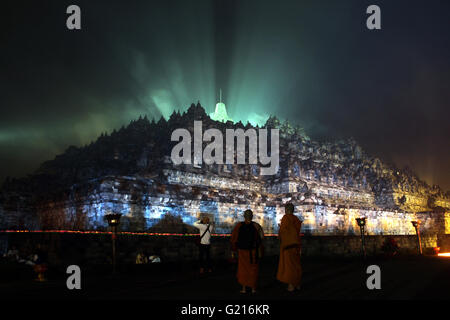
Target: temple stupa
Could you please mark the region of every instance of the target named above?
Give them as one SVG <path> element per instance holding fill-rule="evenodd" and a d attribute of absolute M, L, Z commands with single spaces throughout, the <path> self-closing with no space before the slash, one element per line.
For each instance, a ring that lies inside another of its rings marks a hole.
<path fill-rule="evenodd" d="M 215 112 L 210 114 L 210 117 L 212 120 L 224 122 L 230 121 L 234 121 L 228 116 L 226 109 L 226 105 L 222 102 L 222 92 L 220 88 L 219 101 L 216 105 L 215 110 Z"/>

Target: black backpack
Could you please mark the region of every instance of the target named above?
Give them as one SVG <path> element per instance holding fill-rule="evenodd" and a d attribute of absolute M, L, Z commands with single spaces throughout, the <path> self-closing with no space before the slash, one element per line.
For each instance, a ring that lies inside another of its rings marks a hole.
<path fill-rule="evenodd" d="M 243 221 L 239 229 L 239 233 L 238 237 L 237 246 L 238 249 L 247 250 L 255 249 L 259 247 L 260 243 L 260 238 L 257 230 L 253 223 L 246 224 Z"/>

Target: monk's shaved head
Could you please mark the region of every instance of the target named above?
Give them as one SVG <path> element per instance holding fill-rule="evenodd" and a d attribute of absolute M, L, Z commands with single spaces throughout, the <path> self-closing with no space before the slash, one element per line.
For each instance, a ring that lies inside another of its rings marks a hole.
<path fill-rule="evenodd" d="M 288 202 L 285 206 L 285 213 L 294 213 L 294 206 L 293 204 L 289 202 L 289 204 Z"/>
<path fill-rule="evenodd" d="M 252 220 L 253 216 L 253 214 L 252 210 L 248 209 L 244 212 L 244 218 L 247 220 Z"/>

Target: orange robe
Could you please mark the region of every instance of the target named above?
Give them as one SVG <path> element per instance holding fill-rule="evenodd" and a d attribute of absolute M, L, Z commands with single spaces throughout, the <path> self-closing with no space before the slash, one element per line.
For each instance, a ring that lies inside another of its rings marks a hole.
<path fill-rule="evenodd" d="M 300 257 L 301 247 L 300 231 L 302 222 L 293 214 L 285 214 L 282 218 L 279 231 L 280 245 L 280 255 L 277 275 L 277 279 L 282 282 L 296 286 L 300 285 L 302 272 Z"/>
<path fill-rule="evenodd" d="M 262 257 L 256 258 L 256 249 L 250 250 L 242 250 L 237 248 L 237 244 L 239 232 L 239 229 L 242 223 L 238 223 L 233 230 L 231 237 L 232 250 L 238 252 L 238 265 L 237 278 L 239 283 L 243 286 L 251 287 L 252 288 L 256 288 L 259 271 L 259 259 Z M 255 227 L 256 227 L 259 233 L 262 241 L 263 234 L 262 229 L 259 225 L 255 223 Z"/>

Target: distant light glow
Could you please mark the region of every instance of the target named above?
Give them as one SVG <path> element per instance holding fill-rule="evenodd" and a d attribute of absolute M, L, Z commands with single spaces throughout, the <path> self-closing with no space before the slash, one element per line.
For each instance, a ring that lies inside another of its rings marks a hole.
<path fill-rule="evenodd" d="M 443 257 L 450 257 L 450 252 L 446 253 L 439 253 L 438 256 Z"/>

